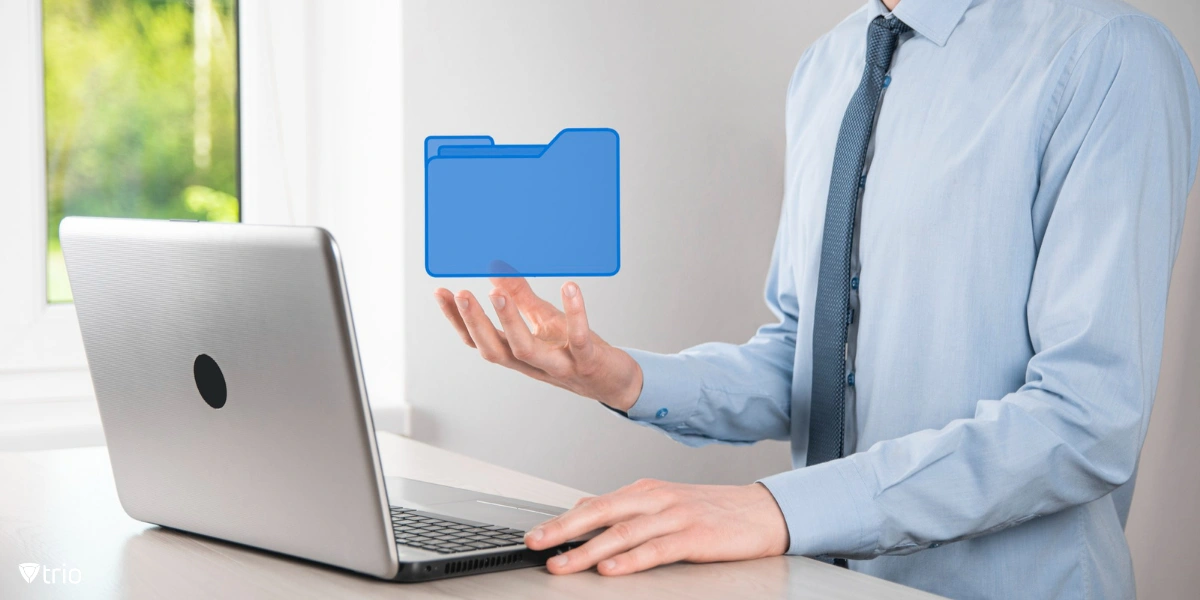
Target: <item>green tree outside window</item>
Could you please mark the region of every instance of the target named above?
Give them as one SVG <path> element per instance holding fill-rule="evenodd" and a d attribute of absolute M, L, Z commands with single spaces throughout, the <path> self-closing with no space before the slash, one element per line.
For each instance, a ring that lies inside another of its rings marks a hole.
<path fill-rule="evenodd" d="M 70 302 L 71 295 L 58 238 L 58 224 L 65 215 L 113 216 L 238 221 L 240 213 L 238 182 L 237 40 L 235 0 L 43 0 L 47 194 L 47 297 L 49 302 Z"/>

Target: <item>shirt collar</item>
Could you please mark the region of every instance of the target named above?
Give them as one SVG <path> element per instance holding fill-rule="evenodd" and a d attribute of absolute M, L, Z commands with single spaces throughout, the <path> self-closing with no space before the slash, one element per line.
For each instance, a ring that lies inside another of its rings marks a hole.
<path fill-rule="evenodd" d="M 891 14 L 908 25 L 917 33 L 929 39 L 939 46 L 944 46 L 953 31 L 961 20 L 972 0 L 901 0 Z M 877 16 L 890 14 L 880 0 L 868 0 L 866 9 L 869 22 Z"/>

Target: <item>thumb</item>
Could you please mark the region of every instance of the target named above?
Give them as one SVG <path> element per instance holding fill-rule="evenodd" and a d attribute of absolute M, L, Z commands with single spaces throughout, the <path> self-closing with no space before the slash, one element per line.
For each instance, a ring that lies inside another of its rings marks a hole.
<path fill-rule="evenodd" d="M 576 361 L 586 363 L 594 358 L 595 348 L 593 343 L 581 290 L 574 282 L 568 282 L 562 286 L 562 300 L 566 315 L 568 347 Z"/>

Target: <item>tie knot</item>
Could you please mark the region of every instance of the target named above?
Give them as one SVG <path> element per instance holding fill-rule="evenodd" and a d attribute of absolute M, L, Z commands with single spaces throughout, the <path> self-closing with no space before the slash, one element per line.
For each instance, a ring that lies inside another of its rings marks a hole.
<path fill-rule="evenodd" d="M 898 44 L 899 36 L 911 30 L 909 26 L 897 18 L 888 19 L 882 16 L 876 16 L 869 26 L 867 39 L 866 60 L 867 64 L 879 67 L 885 71 L 889 68 L 893 54 Z"/>

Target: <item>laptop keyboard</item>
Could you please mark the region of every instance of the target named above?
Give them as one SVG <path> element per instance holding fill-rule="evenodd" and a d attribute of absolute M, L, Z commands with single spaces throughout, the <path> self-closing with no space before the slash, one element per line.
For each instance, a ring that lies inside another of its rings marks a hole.
<path fill-rule="evenodd" d="M 518 530 L 493 525 L 478 525 L 456 521 L 445 517 L 396 506 L 390 507 L 396 542 L 401 545 L 419 548 L 443 554 L 466 552 L 524 544 L 523 539 L 524 533 Z"/>

